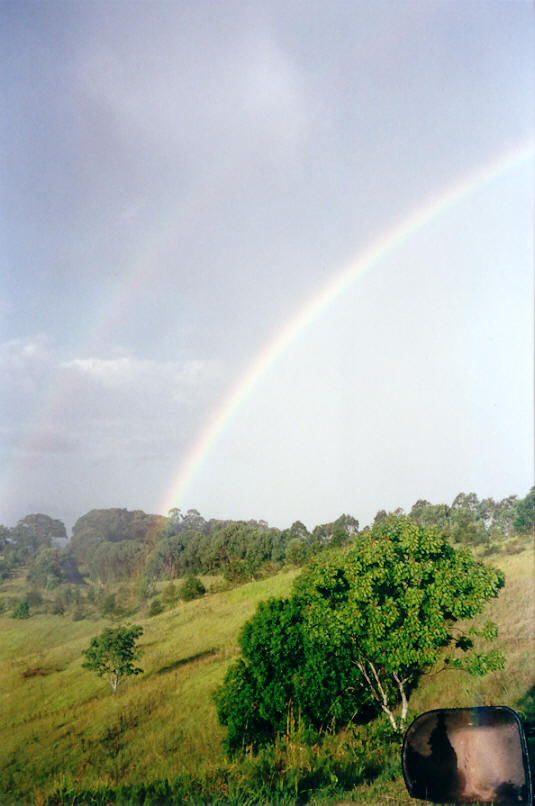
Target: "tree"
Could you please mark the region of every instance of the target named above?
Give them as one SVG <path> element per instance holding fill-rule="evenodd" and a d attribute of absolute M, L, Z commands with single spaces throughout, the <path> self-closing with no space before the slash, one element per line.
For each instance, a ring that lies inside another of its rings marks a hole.
<path fill-rule="evenodd" d="M 394 731 L 402 731 L 407 716 L 409 695 L 422 674 L 441 661 L 444 668 L 460 669 L 480 675 L 503 666 L 503 655 L 495 649 L 484 651 L 477 644 L 480 639 L 495 640 L 498 631 L 490 621 L 480 629 L 458 627 L 458 621 L 469 619 L 482 611 L 488 599 L 497 596 L 505 581 L 502 572 L 475 560 L 465 548 L 455 549 L 435 527 L 423 527 L 403 515 L 388 515 L 368 532 L 361 533 L 346 551 L 325 551 L 297 577 L 291 598 L 261 603 L 252 619 L 243 628 L 240 638 L 242 658 L 232 666 L 216 695 L 219 721 L 228 727 L 226 746 L 230 752 L 267 742 L 284 729 L 292 711 L 304 726 L 337 728 L 352 721 L 361 721 L 382 710 L 388 717 Z"/>
<path fill-rule="evenodd" d="M 66 538 L 66 532 L 64 524 L 59 520 L 54 519 L 44 513 L 29 514 L 19 521 L 9 532 L 9 542 L 7 547 L 11 556 L 10 571 L 15 565 L 24 563 L 42 549 L 50 548 L 54 538 Z"/>
<path fill-rule="evenodd" d="M 29 570 L 27 576 L 28 581 L 32 582 L 39 587 L 51 590 L 59 585 L 64 581 L 64 577 L 62 567 L 63 556 L 60 550 L 53 548 L 45 548 L 40 550 L 35 557 Z"/>
<path fill-rule="evenodd" d="M 473 628 L 463 632 L 455 627 L 458 621 L 472 618 L 483 610 L 487 600 L 498 595 L 505 581 L 502 572 L 477 561 L 464 549 L 454 549 L 435 527 L 422 527 L 405 516 L 391 516 L 374 525 L 370 533 L 359 536 L 350 550 L 315 562 L 296 580 L 295 589 L 312 629 L 325 640 L 330 636 L 332 643 L 351 647 L 351 660 L 359 670 L 373 699 L 387 715 L 395 731 L 402 729 L 407 715 L 409 694 L 421 675 L 442 658 L 445 666 L 462 669 L 472 674 L 482 674 L 503 667 L 503 655 L 496 650 L 470 652 L 475 646 L 474 637 L 492 640 L 498 635 L 495 625 L 489 622 L 479 632 Z M 398 702 L 402 704 L 399 719 L 395 713 Z"/>
<path fill-rule="evenodd" d="M 108 674 L 111 687 L 115 695 L 118 683 L 121 677 L 140 674 L 143 670 L 133 665 L 134 661 L 141 655 L 141 651 L 136 645 L 136 640 L 143 634 L 143 628 L 137 624 L 130 627 L 122 626 L 115 629 L 107 628 L 100 635 L 92 639 L 88 648 L 81 653 L 88 659 L 82 664 L 83 667 L 96 672 L 100 676 Z"/>
<path fill-rule="evenodd" d="M 332 644 L 329 637 L 320 636 L 309 629 L 306 612 L 297 598 L 273 599 L 259 604 L 256 614 L 245 625 L 239 638 L 243 657 L 230 667 L 224 681 L 215 694 L 219 721 L 229 729 L 224 741 L 226 750 L 231 754 L 250 745 L 257 747 L 272 740 L 278 732 L 283 732 L 292 716 L 302 725 L 318 729 L 341 725 L 350 721 L 358 712 L 363 717 L 371 715 L 370 700 L 363 686 L 360 674 L 350 659 L 350 647 Z"/>
<path fill-rule="evenodd" d="M 535 539 L 535 487 L 534 485 L 524 499 L 517 501 L 515 506 L 514 513 L 513 526 L 515 530 L 520 533 L 527 533 L 532 532 Z"/>

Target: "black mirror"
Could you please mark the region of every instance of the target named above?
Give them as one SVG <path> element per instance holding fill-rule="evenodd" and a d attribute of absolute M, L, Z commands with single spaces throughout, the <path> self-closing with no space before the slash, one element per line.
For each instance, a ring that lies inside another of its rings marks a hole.
<path fill-rule="evenodd" d="M 532 788 L 527 745 L 521 718 L 514 710 L 506 707 L 478 707 L 480 708 L 441 709 L 428 712 L 418 717 L 407 730 L 403 743 L 402 762 L 405 783 L 411 797 L 438 803 L 488 803 L 532 806 Z"/>

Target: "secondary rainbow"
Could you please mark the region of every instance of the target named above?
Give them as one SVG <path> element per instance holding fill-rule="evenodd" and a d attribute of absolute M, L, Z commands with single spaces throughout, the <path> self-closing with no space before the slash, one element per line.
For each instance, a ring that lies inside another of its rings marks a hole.
<path fill-rule="evenodd" d="M 304 304 L 292 318 L 259 353 L 236 385 L 225 398 L 194 442 L 174 477 L 162 501 L 160 511 L 167 512 L 171 507 L 183 505 L 186 491 L 209 453 L 227 425 L 250 395 L 261 378 L 265 375 L 291 343 L 307 329 L 327 306 L 334 301 L 362 274 L 375 267 L 392 252 L 423 229 L 431 222 L 473 193 L 480 190 L 507 172 L 533 157 L 535 149 L 532 143 L 518 148 L 494 160 L 455 184 L 448 187 L 423 206 L 412 212 L 386 231 L 376 240 L 347 263 Z"/>

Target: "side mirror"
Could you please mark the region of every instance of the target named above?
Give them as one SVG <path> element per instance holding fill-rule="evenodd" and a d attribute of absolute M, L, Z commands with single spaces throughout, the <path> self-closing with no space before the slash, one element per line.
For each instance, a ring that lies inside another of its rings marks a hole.
<path fill-rule="evenodd" d="M 502 706 L 433 710 L 418 717 L 407 730 L 402 748 L 402 764 L 405 783 L 410 796 L 435 803 L 477 803 L 512 804 L 519 806 L 532 806 L 533 795 L 527 744 L 521 717 L 512 709 Z"/>

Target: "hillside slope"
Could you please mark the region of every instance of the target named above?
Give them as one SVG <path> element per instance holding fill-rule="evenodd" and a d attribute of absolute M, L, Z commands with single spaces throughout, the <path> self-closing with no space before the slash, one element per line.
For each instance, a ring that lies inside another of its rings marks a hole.
<path fill-rule="evenodd" d="M 258 602 L 271 596 L 285 596 L 297 572 L 286 572 L 276 577 L 244 585 L 234 590 L 212 594 L 149 619 L 134 619 L 145 628 L 141 641 L 143 675 L 123 681 L 114 697 L 107 682 L 82 668 L 81 652 L 108 621 L 72 621 L 60 616 L 40 615 L 23 622 L 0 616 L 2 635 L 0 663 L 0 795 L 3 803 L 34 802 L 61 786 L 80 789 L 173 778 L 186 773 L 196 777 L 226 763 L 221 750 L 222 729 L 218 724 L 211 696 L 231 660 L 238 655 L 237 637 L 241 626 L 254 611 Z M 497 703 L 533 711 L 535 667 L 533 608 L 535 593 L 533 574 L 533 549 L 491 561 L 506 572 L 506 588 L 483 616 L 495 619 L 500 627 L 500 644 L 506 651 L 508 662 L 505 671 L 475 680 L 457 672 L 446 672 L 426 677 L 411 698 L 411 711 L 418 712 L 431 707 Z M 404 793 L 401 781 L 388 785 L 391 796 Z M 366 797 L 374 799 L 373 785 Z"/>

